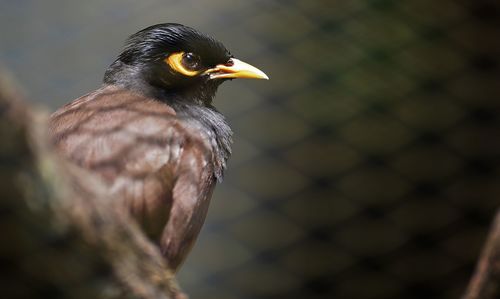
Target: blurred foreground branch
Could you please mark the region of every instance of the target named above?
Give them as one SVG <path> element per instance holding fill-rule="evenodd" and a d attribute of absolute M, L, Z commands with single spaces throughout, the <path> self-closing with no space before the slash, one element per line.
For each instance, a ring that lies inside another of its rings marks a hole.
<path fill-rule="evenodd" d="M 500 298 L 500 210 L 498 210 L 496 216 L 484 247 L 479 260 L 476 266 L 475 272 L 471 280 L 466 293 L 462 299 L 495 299 Z"/>
<path fill-rule="evenodd" d="M 127 216 L 115 209 L 98 182 L 79 169 L 65 163 L 51 152 L 46 135 L 46 115 L 27 106 L 6 75 L 0 72 L 0 267 L 2 298 L 184 298 L 177 285 L 173 273 L 169 270 L 157 248 L 150 242 Z"/>

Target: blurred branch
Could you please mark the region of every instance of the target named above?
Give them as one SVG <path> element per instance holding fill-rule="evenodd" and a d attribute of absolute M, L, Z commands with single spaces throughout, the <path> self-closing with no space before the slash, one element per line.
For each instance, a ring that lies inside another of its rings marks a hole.
<path fill-rule="evenodd" d="M 22 96 L 13 86 L 12 80 L 0 68 L 0 187 L 0 272 L 3 298 L 183 298 L 174 277 L 157 248 L 150 242 L 128 216 L 112 206 L 116 200 L 109 199 L 100 183 L 83 171 L 60 160 L 51 151 L 46 134 L 46 114 L 29 108 L 22 100 Z"/>
<path fill-rule="evenodd" d="M 475 272 L 470 282 L 466 293 L 463 297 L 463 299 L 493 299 L 500 298 L 500 219 L 500 210 L 498 210 L 487 240 L 479 260 L 476 266 Z"/>

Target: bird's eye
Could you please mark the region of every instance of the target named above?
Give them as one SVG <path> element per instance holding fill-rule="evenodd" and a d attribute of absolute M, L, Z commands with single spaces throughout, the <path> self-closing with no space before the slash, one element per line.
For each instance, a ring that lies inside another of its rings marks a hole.
<path fill-rule="evenodd" d="M 182 74 L 186 76 L 195 76 L 199 74 L 201 69 L 201 62 L 200 57 L 192 53 L 178 52 L 169 55 L 164 61 L 175 71 Z"/>
<path fill-rule="evenodd" d="M 182 58 L 182 63 L 184 66 L 185 67 L 190 70 L 197 70 L 199 69 L 201 65 L 201 61 L 200 57 L 194 54 L 189 52 L 190 53 L 185 53 Z"/>

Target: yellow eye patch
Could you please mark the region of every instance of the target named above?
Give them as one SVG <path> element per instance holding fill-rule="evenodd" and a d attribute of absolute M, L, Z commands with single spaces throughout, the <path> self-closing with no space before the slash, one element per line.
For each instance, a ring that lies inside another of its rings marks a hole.
<path fill-rule="evenodd" d="M 178 52 L 170 55 L 164 60 L 172 69 L 186 76 L 194 76 L 198 75 L 201 71 L 193 70 L 189 70 L 183 63 L 183 61 L 185 54 L 184 52 Z"/>

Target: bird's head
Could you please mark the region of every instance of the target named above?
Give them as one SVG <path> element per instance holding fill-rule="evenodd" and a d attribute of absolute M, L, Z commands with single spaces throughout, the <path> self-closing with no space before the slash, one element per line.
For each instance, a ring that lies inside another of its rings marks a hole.
<path fill-rule="evenodd" d="M 114 84 L 137 91 L 149 96 L 170 98 L 177 95 L 185 101 L 191 101 L 202 104 L 210 104 L 218 86 L 227 79 L 242 78 L 269 79 L 262 71 L 232 56 L 222 43 L 187 26 L 171 23 L 153 25 L 138 32 L 129 37 L 122 52 L 106 72 L 104 79 L 105 84 Z"/>

